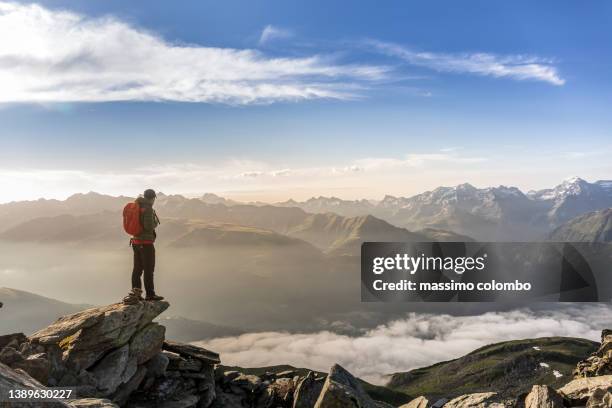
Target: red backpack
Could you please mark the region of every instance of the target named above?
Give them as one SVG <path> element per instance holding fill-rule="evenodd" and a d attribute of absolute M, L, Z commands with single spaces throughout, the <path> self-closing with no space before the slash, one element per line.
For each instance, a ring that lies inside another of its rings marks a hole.
<path fill-rule="evenodd" d="M 124 229 L 129 235 L 136 236 L 140 235 L 142 231 L 142 226 L 140 220 L 140 215 L 141 213 L 139 204 L 136 202 L 132 202 L 125 205 L 123 212 L 123 223 Z"/>

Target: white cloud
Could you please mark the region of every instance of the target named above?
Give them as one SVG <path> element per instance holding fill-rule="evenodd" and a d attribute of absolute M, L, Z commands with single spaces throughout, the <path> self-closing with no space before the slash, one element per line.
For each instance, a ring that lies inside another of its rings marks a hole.
<path fill-rule="evenodd" d="M 264 45 L 269 42 L 276 39 L 282 39 L 291 37 L 294 34 L 289 30 L 285 29 L 271 25 L 267 25 L 262 31 L 259 40 L 259 45 Z"/>
<path fill-rule="evenodd" d="M 612 319 L 612 307 L 603 304 L 566 308 L 558 311 L 534 312 L 527 309 L 507 312 L 493 312 L 475 316 L 462 316 L 411 314 L 405 319 L 394 321 L 371 330 L 358 337 L 343 335 L 327 331 L 296 334 L 277 332 L 249 333 L 237 337 L 221 338 L 198 343 L 221 353 L 224 364 L 246 367 L 254 367 L 278 364 L 285 364 L 325 371 L 334 363 L 339 363 L 358 376 L 376 383 L 382 383 L 386 374 L 408 370 L 459 357 L 485 345 L 506 340 L 556 336 L 579 337 L 599 341 L 601 330 L 607 327 Z"/>
<path fill-rule="evenodd" d="M 172 43 L 154 34 L 112 17 L 91 18 L 68 11 L 51 10 L 38 5 L 27 5 L 0 1 L 0 102 L 89 102 L 134 100 L 145 101 L 173 101 L 242 104 L 325 98 L 349 99 L 357 96 L 354 91 L 359 83 L 384 78 L 388 68 L 378 66 L 351 64 L 344 65 L 318 55 L 302 58 L 271 58 L 255 50 L 209 47 L 198 45 Z M 269 30 L 267 37 L 280 35 Z"/>
<path fill-rule="evenodd" d="M 439 166 L 444 163 L 453 164 L 471 164 L 484 162 L 488 158 L 473 156 L 463 156 L 447 152 L 439 153 L 424 153 L 408 154 L 401 158 L 389 158 L 385 157 L 379 158 L 366 158 L 357 160 L 356 163 L 358 166 L 367 170 L 404 167 L 421 167 L 428 165 Z"/>
<path fill-rule="evenodd" d="M 399 58 L 412 65 L 425 67 L 442 72 L 466 73 L 500 78 L 505 77 L 517 80 L 531 80 L 547 82 L 559 86 L 566 82 L 561 76 L 551 60 L 533 56 L 523 55 L 499 55 L 488 53 L 461 53 L 453 54 L 426 52 L 419 52 L 396 44 L 377 41 L 369 41 L 366 43 L 384 54 Z"/>

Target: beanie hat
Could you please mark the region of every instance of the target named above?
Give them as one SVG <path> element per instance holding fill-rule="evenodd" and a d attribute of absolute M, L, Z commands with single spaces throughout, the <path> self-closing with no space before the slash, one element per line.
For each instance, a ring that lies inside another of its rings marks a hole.
<path fill-rule="evenodd" d="M 156 194 L 154 190 L 152 189 L 148 189 L 144 191 L 144 198 L 148 199 L 152 199 L 156 198 Z"/>

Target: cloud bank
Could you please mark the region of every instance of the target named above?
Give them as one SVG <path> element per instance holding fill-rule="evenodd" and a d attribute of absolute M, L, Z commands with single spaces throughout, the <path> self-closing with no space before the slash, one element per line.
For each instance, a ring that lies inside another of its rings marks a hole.
<path fill-rule="evenodd" d="M 238 104 L 265 103 L 323 98 L 348 99 L 356 97 L 355 88 L 362 83 L 383 78 L 388 69 L 379 66 L 352 64 L 337 64 L 333 60 L 316 55 L 303 58 L 273 58 L 251 49 L 218 48 L 186 44 L 174 44 L 154 34 L 112 17 L 91 18 L 68 11 L 51 10 L 35 4 L 27 5 L 0 1 L 0 102 L 91 102 L 114 101 L 172 101 Z M 281 34 L 272 27 L 261 37 L 265 40 Z"/>
<path fill-rule="evenodd" d="M 421 66 L 441 72 L 463 73 L 500 78 L 509 78 L 517 80 L 527 80 L 542 81 L 558 86 L 564 85 L 565 81 L 560 75 L 556 67 L 552 65 L 553 61 L 539 57 L 522 55 L 499 55 L 487 53 L 468 53 L 452 54 L 425 52 L 418 52 L 396 44 L 377 41 L 368 41 L 368 45 L 387 55 L 399 58 L 412 65 Z"/>
<path fill-rule="evenodd" d="M 555 336 L 579 337 L 599 341 L 601 330 L 607 327 L 612 319 L 612 308 L 607 305 L 589 305 L 580 307 L 569 307 L 558 311 L 536 312 L 527 309 L 508 312 L 493 312 L 475 316 L 458 316 L 411 314 L 404 319 L 391 322 L 366 332 L 362 336 L 355 337 L 324 331 L 316 333 L 296 334 L 277 332 L 249 333 L 237 337 L 221 338 L 198 343 L 203 346 L 221 353 L 224 364 L 251 367 L 285 364 L 325 371 L 334 363 L 339 363 L 358 376 L 375 383 L 384 383 L 384 375 L 408 370 L 459 357 L 484 345 L 506 340 Z"/>

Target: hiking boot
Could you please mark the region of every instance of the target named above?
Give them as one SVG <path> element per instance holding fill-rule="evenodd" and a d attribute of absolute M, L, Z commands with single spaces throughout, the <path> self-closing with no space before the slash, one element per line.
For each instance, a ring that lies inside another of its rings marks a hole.
<path fill-rule="evenodd" d="M 136 298 L 140 301 L 144 300 L 142 296 L 143 291 L 139 288 L 133 288 L 130 294 Z"/>
<path fill-rule="evenodd" d="M 142 301 L 144 301 L 143 297 L 142 296 L 142 289 L 137 288 L 133 288 L 131 292 L 126 296 L 123 299 L 123 303 L 128 305 L 132 305 L 137 304 Z"/>
<path fill-rule="evenodd" d="M 147 295 L 145 300 L 148 301 L 160 301 L 164 299 L 164 297 L 163 296 L 159 296 L 154 294 L 155 295 Z"/>

